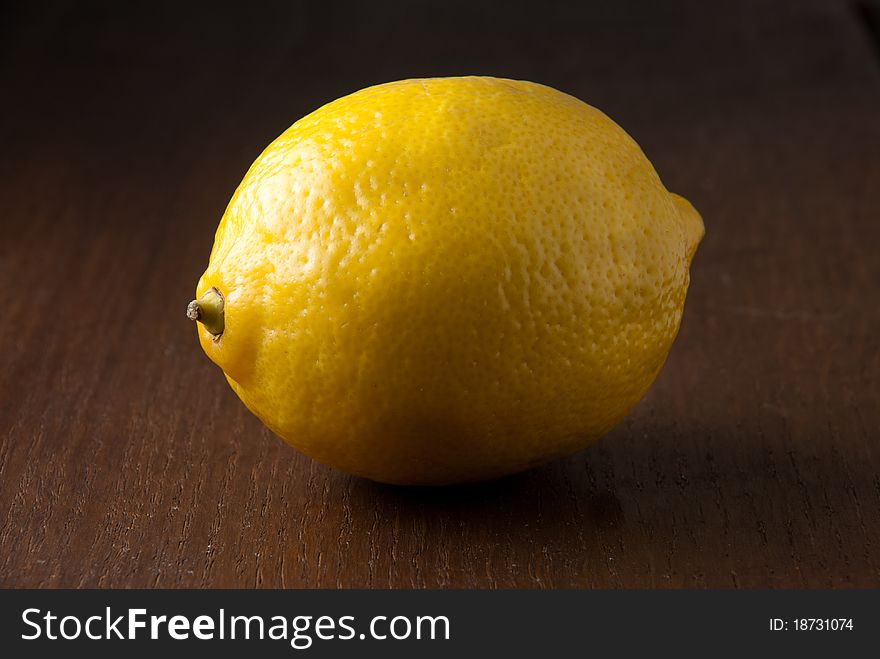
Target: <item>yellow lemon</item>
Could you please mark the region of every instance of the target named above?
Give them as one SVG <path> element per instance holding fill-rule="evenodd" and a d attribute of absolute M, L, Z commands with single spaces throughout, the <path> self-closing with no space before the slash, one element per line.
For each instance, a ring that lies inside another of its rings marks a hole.
<path fill-rule="evenodd" d="M 350 473 L 389 483 L 441 484 L 498 477 L 583 449 L 618 423 L 646 391 L 660 369 L 679 328 L 689 277 L 689 263 L 704 232 L 701 217 L 687 201 L 667 191 L 638 145 L 606 115 L 575 98 L 540 84 L 484 77 L 404 80 L 368 88 L 330 103 L 293 124 L 258 157 L 236 191 L 219 225 L 210 259 L 187 314 L 198 321 L 200 343 L 248 408 L 288 443 L 317 460 Z"/>

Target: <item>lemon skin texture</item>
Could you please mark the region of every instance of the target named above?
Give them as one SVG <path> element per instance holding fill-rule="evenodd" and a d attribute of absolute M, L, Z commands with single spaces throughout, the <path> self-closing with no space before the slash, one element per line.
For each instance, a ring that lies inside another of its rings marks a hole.
<path fill-rule="evenodd" d="M 494 478 L 580 451 L 615 426 L 644 394 L 662 366 L 678 330 L 689 281 L 689 263 L 704 232 L 701 217 L 687 201 L 667 191 L 639 146 L 607 116 L 576 98 L 536 83 L 481 77 L 404 80 L 368 88 L 328 104 L 293 124 L 258 157 L 237 189 L 219 225 L 209 264 L 197 287 L 197 296 L 214 287 L 224 295 L 225 327 L 218 339 L 199 325 L 200 343 L 246 406 L 287 443 L 324 464 L 374 480 L 400 484 L 443 484 Z"/>

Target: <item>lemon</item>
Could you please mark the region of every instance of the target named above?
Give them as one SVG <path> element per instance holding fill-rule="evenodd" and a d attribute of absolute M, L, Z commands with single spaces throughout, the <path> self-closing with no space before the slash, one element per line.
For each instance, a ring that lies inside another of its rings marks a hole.
<path fill-rule="evenodd" d="M 481 77 L 403 80 L 368 88 L 335 101 L 294 123 L 258 157 L 237 189 L 219 225 L 209 263 L 187 313 L 199 323 L 200 343 L 247 407 L 284 440 L 310 457 L 347 472 L 392 484 L 441 484 L 497 477 L 579 451 L 614 427 L 643 395 L 662 366 L 678 330 L 689 281 L 689 263 L 704 232 L 701 217 L 687 201 L 667 191 L 638 145 L 606 115 L 575 98 L 536 83 Z"/>

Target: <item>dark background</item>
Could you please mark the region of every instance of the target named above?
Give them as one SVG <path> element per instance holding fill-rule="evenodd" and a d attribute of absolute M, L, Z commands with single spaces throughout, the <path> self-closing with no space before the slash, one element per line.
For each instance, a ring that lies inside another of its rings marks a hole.
<path fill-rule="evenodd" d="M 4 4 L 0 19 L 0 586 L 703 587 L 880 586 L 880 338 L 880 66 L 869 6 L 835 0 L 710 2 L 372 2 L 240 3 L 225 10 L 211 4 Z M 236 184 L 262 148 L 296 119 L 329 100 L 367 85 L 399 78 L 470 73 L 530 79 L 558 87 L 604 110 L 637 138 L 669 188 L 689 197 L 704 216 L 708 234 L 696 258 L 682 331 L 656 384 L 626 421 L 598 445 L 570 459 L 498 482 L 445 489 L 408 489 L 376 485 L 320 466 L 282 444 L 245 410 L 199 347 L 184 308 L 207 261 L 214 229 Z"/>

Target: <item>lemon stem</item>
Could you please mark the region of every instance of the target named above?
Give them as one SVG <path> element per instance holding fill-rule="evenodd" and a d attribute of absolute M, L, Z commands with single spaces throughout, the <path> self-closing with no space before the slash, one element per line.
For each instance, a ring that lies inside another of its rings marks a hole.
<path fill-rule="evenodd" d="M 217 339 L 224 332 L 224 299 L 218 288 L 212 287 L 199 298 L 190 302 L 187 307 L 186 315 L 191 320 L 200 322 L 205 328 L 210 333 Z"/>

